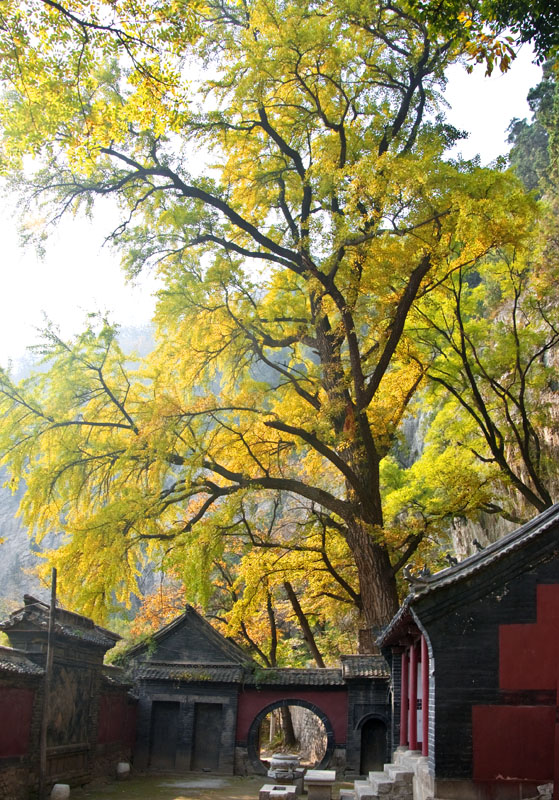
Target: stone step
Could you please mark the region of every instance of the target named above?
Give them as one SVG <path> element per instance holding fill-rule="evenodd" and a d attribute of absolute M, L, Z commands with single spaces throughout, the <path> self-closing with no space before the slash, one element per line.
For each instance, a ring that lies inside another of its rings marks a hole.
<path fill-rule="evenodd" d="M 358 780 L 354 782 L 355 800 L 378 800 L 378 796 L 375 792 L 374 794 L 371 784 L 368 780 Z"/>
<path fill-rule="evenodd" d="M 414 772 L 416 764 L 421 757 L 421 752 L 417 751 L 403 750 L 396 750 L 393 756 L 393 763 L 398 766 L 408 771 Z"/>
<path fill-rule="evenodd" d="M 339 800 L 357 800 L 355 791 L 347 788 L 341 788 L 339 794 Z"/>
<path fill-rule="evenodd" d="M 368 773 L 367 780 L 370 782 L 374 780 L 383 779 L 387 779 L 387 775 L 386 771 L 372 771 Z"/>
<path fill-rule="evenodd" d="M 381 796 L 385 796 L 391 793 L 394 783 L 386 772 L 371 772 L 369 775 L 369 783 L 370 783 L 375 797 Z"/>
<path fill-rule="evenodd" d="M 395 783 L 392 790 L 390 795 L 386 796 L 386 800 L 390 799 L 391 800 L 413 800 L 413 787 L 410 785 L 399 783 Z M 384 796 L 381 800 L 385 800 Z"/>
<path fill-rule="evenodd" d="M 400 765 L 390 763 L 383 766 L 386 773 L 394 782 L 412 785 L 414 772 Z"/>

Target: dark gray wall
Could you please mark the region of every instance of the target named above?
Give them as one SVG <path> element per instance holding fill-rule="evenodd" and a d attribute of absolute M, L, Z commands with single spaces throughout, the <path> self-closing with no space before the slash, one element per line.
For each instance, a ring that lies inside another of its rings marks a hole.
<path fill-rule="evenodd" d="M 234 770 L 234 757 L 238 694 L 237 685 L 199 684 L 174 684 L 170 681 L 140 681 L 138 685 L 139 697 L 137 724 L 137 737 L 134 756 L 134 766 L 139 769 L 147 769 L 150 765 L 150 739 L 152 715 L 152 706 L 154 702 L 171 702 L 176 701 L 180 703 L 178 736 L 175 769 L 179 771 L 187 771 L 191 769 L 193 746 L 195 703 L 216 703 L 221 705 L 223 710 L 219 763 L 216 771 L 225 774 L 232 774 Z"/>
<path fill-rule="evenodd" d="M 559 584 L 559 532 L 555 530 L 528 543 L 521 551 L 513 552 L 469 578 L 419 599 L 413 606 L 429 637 L 433 657 L 434 677 L 430 684 L 431 708 L 434 701 L 435 714 L 430 713 L 430 767 L 438 779 L 472 779 L 472 706 L 510 702 L 510 696 L 499 688 L 499 625 L 533 623 L 536 619 L 536 584 Z"/>

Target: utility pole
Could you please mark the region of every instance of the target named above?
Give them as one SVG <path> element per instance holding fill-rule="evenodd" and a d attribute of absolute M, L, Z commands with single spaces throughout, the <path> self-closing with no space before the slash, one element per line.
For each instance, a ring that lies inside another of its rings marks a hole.
<path fill-rule="evenodd" d="M 45 669 L 43 704 L 40 744 L 39 787 L 39 792 L 38 796 L 39 800 L 46 800 L 47 770 L 47 738 L 50 704 L 54 646 L 54 631 L 56 604 L 56 592 L 57 572 L 55 568 L 52 568 L 51 579 L 51 597 L 48 626 L 46 664 Z"/>

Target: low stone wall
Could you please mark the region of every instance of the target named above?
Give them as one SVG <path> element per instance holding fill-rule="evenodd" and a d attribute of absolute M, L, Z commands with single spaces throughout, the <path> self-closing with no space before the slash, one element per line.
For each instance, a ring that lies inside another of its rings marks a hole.
<path fill-rule="evenodd" d="M 0 675 L 0 800 L 28 800 L 36 794 L 38 781 L 40 735 L 43 700 L 43 679 L 41 675 L 19 671 L 7 659 L 10 654 L 5 647 L 2 653 L 4 659 Z M 115 777 L 118 761 L 130 761 L 135 731 L 135 699 L 128 695 L 128 685 L 114 683 L 104 688 L 105 711 L 102 735 L 97 741 L 49 746 L 47 753 L 47 786 L 60 782 L 76 785 L 104 776 Z M 94 735 L 98 731 L 99 703 L 99 691 L 82 704 L 80 695 L 60 706 L 73 718 L 91 716 L 96 721 L 91 730 Z"/>

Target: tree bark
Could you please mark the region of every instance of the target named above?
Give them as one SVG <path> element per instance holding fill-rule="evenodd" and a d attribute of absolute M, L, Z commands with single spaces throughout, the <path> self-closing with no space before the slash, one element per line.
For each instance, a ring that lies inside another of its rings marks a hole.
<path fill-rule="evenodd" d="M 318 648 L 313 634 L 308 621 L 302 609 L 294 589 L 289 581 L 285 581 L 284 586 L 292 607 L 302 629 L 304 639 L 318 667 L 324 668 L 325 664 L 321 654 Z"/>
<path fill-rule="evenodd" d="M 346 539 L 356 563 L 360 585 L 362 624 L 359 646 L 360 652 L 378 652 L 374 640 L 378 631 L 387 625 L 397 611 L 399 606 L 396 583 L 387 549 L 380 539 L 380 530 L 378 540 L 375 539 L 375 527 L 367 525 L 360 520 L 347 526 Z"/>
<path fill-rule="evenodd" d="M 283 739 L 283 744 L 285 748 L 291 749 L 297 746 L 297 741 L 294 730 L 290 710 L 288 706 L 281 706 L 280 711 Z"/>

